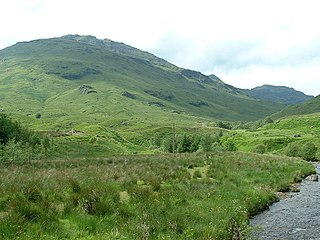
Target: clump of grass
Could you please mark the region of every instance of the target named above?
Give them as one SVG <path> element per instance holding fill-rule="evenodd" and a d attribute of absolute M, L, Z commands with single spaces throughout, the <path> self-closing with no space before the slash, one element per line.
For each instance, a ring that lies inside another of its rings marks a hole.
<path fill-rule="evenodd" d="M 202 174 L 200 170 L 196 170 L 193 174 L 193 178 L 198 179 L 198 178 L 202 178 Z"/>

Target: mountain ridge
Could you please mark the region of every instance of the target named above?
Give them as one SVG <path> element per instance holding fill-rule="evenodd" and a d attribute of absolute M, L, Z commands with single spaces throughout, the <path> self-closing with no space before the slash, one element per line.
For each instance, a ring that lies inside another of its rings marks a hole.
<path fill-rule="evenodd" d="M 271 115 L 272 118 L 274 119 L 278 119 L 284 117 L 292 116 L 297 115 L 305 115 L 317 113 L 320 113 L 320 95 L 319 95 L 314 98 L 302 103 L 289 106 L 286 108 L 278 112 Z"/>
<path fill-rule="evenodd" d="M 286 86 L 278 86 L 266 84 L 265 85 L 259 86 L 256 87 L 248 90 L 246 90 L 248 95 L 256 99 L 263 100 L 278 102 L 282 103 L 286 105 L 291 105 L 305 102 L 313 98 L 313 96 L 307 95 L 302 92 Z"/>
<path fill-rule="evenodd" d="M 69 127 L 84 122 L 90 125 L 99 122 L 105 123 L 107 118 L 127 120 L 129 115 L 137 122 L 141 121 L 143 112 L 148 121 L 153 122 L 158 118 L 172 119 L 172 114 L 180 113 L 182 118 L 189 118 L 195 116 L 201 118 L 240 121 L 254 120 L 265 117 L 282 109 L 282 104 L 257 101 L 231 87 L 221 88 L 222 81 L 215 80 L 197 71 L 178 67 L 147 52 L 142 51 L 128 45 L 110 40 L 100 40 L 91 36 L 68 35 L 58 38 L 42 39 L 18 43 L 0 51 L 0 81 L 2 85 L 0 89 L 1 96 L 0 103 L 7 111 L 31 122 L 35 114 L 41 114 L 41 124 L 55 128 Z M 83 94 L 78 89 L 84 85 L 91 86 L 95 94 Z"/>

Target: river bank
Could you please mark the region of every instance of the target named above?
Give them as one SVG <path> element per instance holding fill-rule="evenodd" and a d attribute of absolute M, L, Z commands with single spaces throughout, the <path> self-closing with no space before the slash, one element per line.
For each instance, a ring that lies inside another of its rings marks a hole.
<path fill-rule="evenodd" d="M 250 224 L 254 229 L 252 239 L 285 240 L 301 240 L 305 239 L 312 240 L 320 239 L 320 182 L 317 181 L 303 180 L 301 184 L 299 193 L 290 193 L 287 198 L 284 199 L 271 205 L 269 209 L 251 219 Z M 315 166 L 318 175 L 320 173 L 320 165 L 318 162 Z"/>

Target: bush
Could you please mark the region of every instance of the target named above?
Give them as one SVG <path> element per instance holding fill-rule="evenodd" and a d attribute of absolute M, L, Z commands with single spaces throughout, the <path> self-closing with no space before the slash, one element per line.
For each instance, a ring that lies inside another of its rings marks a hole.
<path fill-rule="evenodd" d="M 285 155 L 286 155 L 290 157 L 299 157 L 301 152 L 301 147 L 299 143 L 297 142 L 291 142 L 293 143 L 289 143 L 285 149 Z"/>
<path fill-rule="evenodd" d="M 307 143 L 302 147 L 301 152 L 301 157 L 305 160 L 310 161 L 314 161 L 316 160 L 317 146 L 316 148 L 315 144 L 309 142 Z"/>
<path fill-rule="evenodd" d="M 227 141 L 225 145 L 226 152 L 227 151 L 237 151 L 237 146 L 236 148 L 235 142 L 231 141 Z"/>
<path fill-rule="evenodd" d="M 214 142 L 212 146 L 212 151 L 218 153 L 219 152 L 223 152 L 224 150 L 224 149 L 219 142 Z"/>
<path fill-rule="evenodd" d="M 217 123 L 217 127 L 225 129 L 231 129 L 232 128 L 230 123 L 219 121 Z"/>
<path fill-rule="evenodd" d="M 196 170 L 193 175 L 193 178 L 198 179 L 196 178 L 201 178 L 202 177 L 202 173 L 198 170 Z"/>
<path fill-rule="evenodd" d="M 302 145 L 297 142 L 289 143 L 285 150 L 285 154 L 288 156 L 293 157 L 300 157 L 308 161 L 315 161 L 316 159 L 317 148 L 315 145 L 315 144 L 308 142 L 302 146 Z"/>
<path fill-rule="evenodd" d="M 266 151 L 266 146 L 262 144 L 260 144 L 256 146 L 254 150 L 254 152 L 261 154 L 264 154 Z"/>

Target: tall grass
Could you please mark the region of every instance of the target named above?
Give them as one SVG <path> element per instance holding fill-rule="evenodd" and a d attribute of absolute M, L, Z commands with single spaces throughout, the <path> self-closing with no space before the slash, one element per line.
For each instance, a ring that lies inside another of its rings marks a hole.
<path fill-rule="evenodd" d="M 211 155 L 199 154 L 182 154 L 173 159 L 172 155 L 130 156 L 113 157 L 102 159 L 85 159 L 38 162 L 22 165 L 2 164 L 0 171 L 1 176 L 0 195 L 0 235 L 2 239 L 245 239 L 248 233 L 248 223 L 249 217 L 265 209 L 276 200 L 275 192 L 280 190 L 314 171 L 312 165 L 297 158 L 291 158 L 268 155 L 238 153 L 234 152 Z M 201 174 L 193 177 L 194 172 L 201 170 Z"/>

